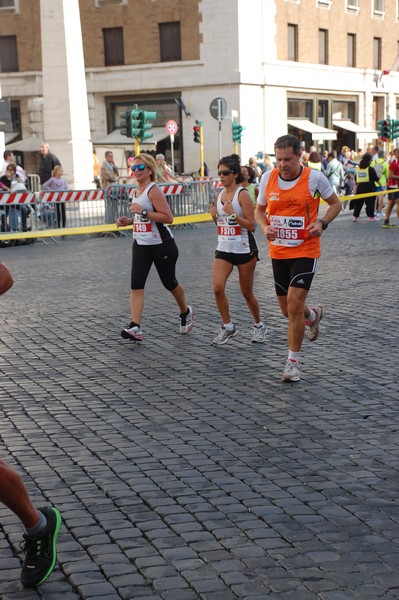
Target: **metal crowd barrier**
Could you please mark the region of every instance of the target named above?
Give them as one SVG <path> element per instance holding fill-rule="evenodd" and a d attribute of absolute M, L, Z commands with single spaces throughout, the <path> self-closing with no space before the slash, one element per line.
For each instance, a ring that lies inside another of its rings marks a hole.
<path fill-rule="evenodd" d="M 138 186 L 132 185 L 114 185 L 105 191 L 101 189 L 57 192 L 43 191 L 35 193 L 31 191 L 0 193 L 0 239 L 18 239 L 21 235 L 23 220 L 22 213 L 26 214 L 26 206 L 29 213 L 27 220 L 29 237 L 34 237 L 34 233 L 47 237 L 62 235 L 69 229 L 79 229 L 76 233 L 85 233 L 80 229 L 115 224 L 118 217 L 130 214 L 129 207 Z M 210 180 L 205 181 L 193 181 L 178 183 L 158 183 L 167 199 L 175 217 L 193 219 L 194 215 L 208 214 L 210 203 L 214 196 L 216 183 Z"/>

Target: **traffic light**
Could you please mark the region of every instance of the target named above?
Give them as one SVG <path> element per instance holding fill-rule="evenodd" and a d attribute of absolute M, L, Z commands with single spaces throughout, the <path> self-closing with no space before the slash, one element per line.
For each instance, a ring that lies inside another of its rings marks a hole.
<path fill-rule="evenodd" d="M 245 128 L 236 122 L 234 120 L 232 123 L 232 136 L 233 142 L 241 143 L 241 139 L 242 133 Z"/>
<path fill-rule="evenodd" d="M 201 123 L 198 121 L 196 121 L 196 125 L 193 128 L 193 139 L 195 143 L 200 143 L 200 131 Z"/>
<path fill-rule="evenodd" d="M 382 141 L 386 142 L 390 140 L 391 138 L 391 120 L 389 116 L 388 118 L 381 120 L 377 122 L 378 136 Z"/>
<path fill-rule="evenodd" d="M 141 115 L 142 111 L 138 109 L 135 109 L 131 110 L 131 122 L 130 137 L 135 138 L 140 138 L 141 128 L 141 121 L 142 123 Z"/>
<path fill-rule="evenodd" d="M 395 139 L 399 137 L 399 120 L 392 119 L 391 122 L 391 140 Z"/>
<path fill-rule="evenodd" d="M 127 112 L 120 113 L 120 128 L 121 134 L 126 136 L 128 137 L 132 137 L 131 134 L 131 111 L 127 111 Z"/>
<path fill-rule="evenodd" d="M 151 122 L 155 120 L 157 116 L 157 111 L 146 111 L 142 110 L 140 113 L 140 135 L 138 136 L 141 142 L 154 136 L 150 131 L 153 126 Z"/>

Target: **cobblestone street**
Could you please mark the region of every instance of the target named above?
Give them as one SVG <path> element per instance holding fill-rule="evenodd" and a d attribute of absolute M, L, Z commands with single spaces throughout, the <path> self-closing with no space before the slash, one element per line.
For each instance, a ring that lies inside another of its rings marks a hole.
<path fill-rule="evenodd" d="M 211 270 L 216 238 L 213 223 L 173 230 L 180 252 L 177 275 L 195 309 L 195 328 L 190 336 L 179 336 L 177 308 L 170 294 L 163 289 L 154 269 L 149 278 L 142 326 L 146 341 L 136 345 L 120 338 L 120 328 L 129 321 L 129 297 L 131 238 L 80 238 L 2 249 L 1 259 L 13 273 L 16 285 L 1 299 L 0 388 L 0 455 L 19 471 L 37 507 L 52 502 L 62 513 L 63 523 L 58 541 L 58 565 L 46 583 L 36 590 L 23 590 L 20 581 L 22 526 L 15 515 L 0 505 L 0 600 L 394 600 L 399 598 L 399 509 L 398 319 L 399 229 L 385 229 L 363 217 L 353 224 L 347 213 L 339 216 L 322 237 L 323 252 L 309 297 L 310 305 L 321 303 L 327 307 L 320 337 L 314 344 L 304 341 L 300 383 L 283 385 L 281 376 L 286 358 L 286 321 L 279 313 L 265 241 L 259 240 L 261 258 L 256 271 L 255 289 L 268 330 L 266 344 L 250 344 L 252 324 L 234 272 L 227 285 L 232 314 L 240 335 L 221 348 L 210 345 L 220 323 L 213 296 Z"/>

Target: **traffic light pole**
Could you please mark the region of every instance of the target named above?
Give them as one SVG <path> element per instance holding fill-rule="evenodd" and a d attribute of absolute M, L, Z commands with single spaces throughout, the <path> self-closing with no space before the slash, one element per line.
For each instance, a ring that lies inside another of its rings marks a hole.
<path fill-rule="evenodd" d="M 140 142 L 139 138 L 136 137 L 135 140 L 135 156 L 139 155 L 140 153 Z"/>
<path fill-rule="evenodd" d="M 201 177 L 204 177 L 205 173 L 204 159 L 204 155 L 203 136 L 203 128 L 201 124 L 200 129 L 200 173 Z"/>

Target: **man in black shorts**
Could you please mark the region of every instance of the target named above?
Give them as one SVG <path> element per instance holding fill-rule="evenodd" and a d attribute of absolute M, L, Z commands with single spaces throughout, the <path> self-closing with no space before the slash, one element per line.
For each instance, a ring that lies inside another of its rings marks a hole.
<path fill-rule="evenodd" d="M 289 319 L 288 334 L 288 355 L 282 379 L 291 382 L 300 381 L 299 360 L 305 325 L 309 326 L 307 335 L 310 342 L 318 338 L 320 322 L 324 315 L 324 307 L 320 304 L 312 308 L 306 306 L 306 300 L 317 265 L 320 254 L 320 237 L 329 224 L 341 211 L 341 203 L 327 179 L 321 172 L 303 166 L 300 161 L 301 151 L 300 141 L 293 135 L 284 135 L 275 142 L 275 150 L 277 167 L 262 176 L 257 202 L 256 219 L 268 242 L 273 269 L 276 291 L 281 311 Z M 323 219 L 317 219 L 321 196 L 329 205 Z"/>

